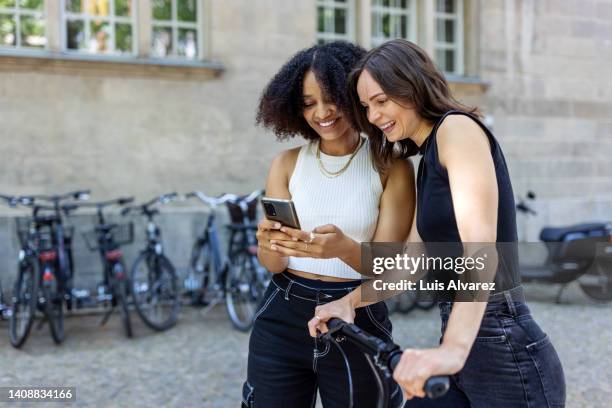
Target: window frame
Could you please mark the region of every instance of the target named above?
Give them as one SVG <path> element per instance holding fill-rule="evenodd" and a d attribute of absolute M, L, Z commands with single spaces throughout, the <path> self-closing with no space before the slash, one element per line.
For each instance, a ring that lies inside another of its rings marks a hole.
<path fill-rule="evenodd" d="M 316 42 L 318 43 L 325 42 L 323 43 L 339 40 L 343 40 L 351 42 L 355 41 L 356 23 L 356 0 L 347 0 L 343 2 L 335 0 L 315 0 L 315 26 Z M 326 31 L 320 32 L 318 31 L 319 7 L 337 9 L 346 9 L 346 24 L 347 30 L 346 34 L 338 34 L 333 31 Z"/>
<path fill-rule="evenodd" d="M 137 57 L 139 53 L 138 45 L 139 19 L 138 0 L 132 0 L 131 17 L 115 16 L 115 4 L 114 0 L 109 0 L 109 16 L 96 16 L 92 15 L 87 12 L 80 13 L 68 12 L 66 9 L 66 0 L 61 0 L 59 13 L 60 17 L 60 48 L 61 52 L 69 54 L 86 55 L 90 57 L 106 58 L 110 57 L 115 58 L 132 58 Z M 97 20 L 108 23 L 112 28 L 110 42 L 113 51 L 105 53 L 90 52 L 88 47 L 83 50 L 68 48 L 67 22 L 71 19 L 84 21 L 84 30 L 87 43 L 91 40 L 91 22 Z M 132 21 L 128 22 L 132 25 L 132 52 L 116 52 L 116 41 L 115 23 L 126 23 L 128 19 Z M 90 0 L 80 0 L 84 2 L 84 9 L 87 10 Z"/>
<path fill-rule="evenodd" d="M 26 8 L 22 8 L 19 4 L 19 0 L 15 0 L 15 5 L 11 8 L 0 8 L 0 14 L 13 16 L 15 20 L 15 45 L 8 45 L 0 44 L 0 50 L 15 50 L 38 51 L 45 51 L 50 49 L 49 42 L 48 17 L 46 11 L 46 4 L 47 0 L 42 0 L 42 10 L 34 10 Z M 44 47 L 34 47 L 21 45 L 21 16 L 36 17 L 40 18 L 44 24 L 44 30 L 45 43 Z"/>
<path fill-rule="evenodd" d="M 446 68 L 439 65 L 438 66 L 444 73 L 450 75 L 463 76 L 465 71 L 464 51 L 465 45 L 464 34 L 464 4 L 463 0 L 453 0 L 456 12 L 455 13 L 439 12 L 437 6 L 437 0 L 434 8 L 433 25 L 434 32 L 433 57 L 437 65 L 439 62 L 436 58 L 436 54 L 438 50 L 455 50 L 453 63 L 455 70 L 451 72 L 444 69 Z M 451 43 L 440 41 L 437 37 L 437 25 L 440 20 L 450 20 L 455 22 L 454 27 L 454 34 L 455 42 Z"/>
<path fill-rule="evenodd" d="M 416 1 L 414 0 L 407 0 L 407 9 L 402 9 L 401 7 L 391 6 L 386 6 L 370 3 L 370 21 L 371 27 L 370 44 L 373 48 L 391 39 L 402 38 L 417 43 L 417 26 L 418 22 L 417 15 L 418 11 Z M 407 37 L 399 37 L 395 36 L 389 37 L 379 36 L 375 31 L 374 13 L 378 13 L 378 21 L 381 21 L 385 13 L 391 16 L 408 16 L 408 24 Z"/>
<path fill-rule="evenodd" d="M 148 29 L 149 33 L 149 48 L 148 57 L 153 59 L 166 60 L 189 61 L 202 61 L 205 57 L 205 48 L 204 43 L 205 39 L 204 32 L 204 1 L 199 0 L 195 0 L 197 8 L 196 13 L 196 22 L 183 22 L 178 20 L 178 0 L 171 0 L 171 10 L 172 15 L 170 20 L 155 20 L 153 16 L 153 0 L 151 0 L 150 6 L 151 10 L 151 16 Z M 189 58 L 179 55 L 175 52 L 178 44 L 178 32 L 180 28 L 189 29 L 194 29 L 198 35 L 196 35 L 197 41 L 196 54 L 195 58 Z M 172 48 L 173 53 L 163 56 L 157 56 L 152 54 L 153 46 L 153 31 L 155 27 L 163 27 L 170 28 L 172 33 Z"/>

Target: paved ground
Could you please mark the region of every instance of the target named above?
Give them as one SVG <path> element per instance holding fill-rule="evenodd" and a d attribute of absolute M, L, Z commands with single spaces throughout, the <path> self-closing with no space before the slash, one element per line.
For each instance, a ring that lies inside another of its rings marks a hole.
<path fill-rule="evenodd" d="M 53 345 L 46 327 L 33 333 L 23 350 L 13 350 L 8 340 L 6 322 L 0 322 L 0 386 L 77 386 L 77 407 L 192 407 L 199 406 L 221 408 L 239 406 L 241 384 L 245 376 L 248 335 L 232 330 L 224 309 L 220 307 L 204 317 L 195 309 L 185 308 L 178 326 L 166 333 L 154 333 L 138 323 L 135 328 L 136 338 L 129 341 L 123 337 L 118 317 L 113 317 L 105 327 L 98 327 L 100 316 L 80 316 L 67 319 L 67 340 L 60 348 Z M 589 301 L 574 286 L 564 297 L 564 305 L 553 304 L 554 290 L 538 286 L 527 286 L 528 298 L 534 315 L 551 337 L 564 364 L 568 388 L 568 407 L 608 407 L 612 398 L 612 305 L 602 306 Z M 403 345 L 427 346 L 436 344 L 439 333 L 436 311 L 393 316 L 396 340 Z M 0 406 L 20 406 L 16 404 L 0 404 Z M 62 405 L 55 403 L 47 406 L 57 407 Z"/>

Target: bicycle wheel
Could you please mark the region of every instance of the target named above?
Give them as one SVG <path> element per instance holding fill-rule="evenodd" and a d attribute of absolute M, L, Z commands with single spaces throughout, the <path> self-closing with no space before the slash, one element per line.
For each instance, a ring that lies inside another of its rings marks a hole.
<path fill-rule="evenodd" d="M 129 299 L 128 292 L 129 294 L 129 288 L 124 265 L 122 261 L 116 262 L 112 265 L 112 278 L 113 296 L 115 303 L 118 308 L 126 336 L 130 339 L 133 335 L 128 303 Z"/>
<path fill-rule="evenodd" d="M 43 282 L 42 285 L 42 289 L 45 301 L 45 305 L 44 309 L 50 328 L 51 336 L 56 344 L 59 344 L 63 342 L 65 337 L 64 328 L 63 301 L 63 295 L 59 288 L 59 284 L 57 278 L 52 271 L 54 278 Z"/>
<path fill-rule="evenodd" d="M 12 312 L 10 317 L 9 332 L 11 344 L 16 348 L 20 348 L 26 341 L 32 326 L 34 320 L 37 303 L 38 281 L 38 264 L 35 259 L 34 262 L 25 262 L 21 264 L 15 284 L 12 296 Z"/>
<path fill-rule="evenodd" d="M 413 291 L 407 291 L 397 296 L 398 297 L 397 310 L 403 314 L 407 314 L 417 307 L 417 294 Z"/>
<path fill-rule="evenodd" d="M 209 281 L 210 267 L 210 246 L 205 239 L 197 239 L 193 246 L 190 258 L 190 269 L 187 277 L 185 278 L 184 285 L 187 291 L 187 295 L 190 296 L 192 305 L 205 305 L 206 303 L 205 296 Z"/>
<path fill-rule="evenodd" d="M 605 258 L 601 260 L 596 261 L 585 275 L 581 276 L 578 281 L 583 292 L 592 299 L 603 302 L 607 302 L 612 301 L 612 268 L 611 261 L 605 262 Z"/>
<path fill-rule="evenodd" d="M 392 297 L 384 300 L 384 301 L 387 306 L 390 315 L 396 312 L 397 310 L 399 300 L 398 299 L 399 295 L 396 295 Z"/>
<path fill-rule="evenodd" d="M 159 331 L 167 330 L 176 324 L 180 307 L 180 302 L 177 277 L 174 268 L 170 262 L 164 255 L 160 255 L 150 252 L 144 252 L 136 259 L 131 272 L 130 285 L 133 302 L 137 312 L 145 324 L 154 330 Z"/>
<path fill-rule="evenodd" d="M 230 319 L 235 328 L 241 331 L 248 331 L 252 326 L 257 307 L 267 287 L 266 271 L 261 266 L 255 256 L 245 251 L 237 253 L 230 261 L 225 278 L 226 305 Z"/>
<path fill-rule="evenodd" d="M 416 307 L 421 310 L 429 310 L 435 307 L 438 303 L 436 297 L 433 293 L 421 291 L 417 291 L 417 302 Z"/>

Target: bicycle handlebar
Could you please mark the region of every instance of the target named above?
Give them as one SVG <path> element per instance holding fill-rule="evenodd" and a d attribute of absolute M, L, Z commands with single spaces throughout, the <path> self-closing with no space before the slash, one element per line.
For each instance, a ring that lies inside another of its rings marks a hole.
<path fill-rule="evenodd" d="M 122 206 L 133 202 L 135 197 L 121 197 L 121 198 L 110 200 L 95 202 L 80 203 L 76 206 L 81 207 L 92 207 L 101 208 L 112 205 L 120 205 Z"/>
<path fill-rule="evenodd" d="M 128 206 L 123 208 L 120 215 L 125 216 L 133 210 L 138 209 L 141 214 L 152 214 L 153 211 L 149 208 L 156 204 L 166 204 L 179 198 L 179 193 L 173 192 L 158 196 L 144 203 L 132 206 Z M 126 204 L 134 200 L 132 196 L 130 200 Z"/>
<path fill-rule="evenodd" d="M 402 352 L 399 346 L 392 342 L 386 342 L 375 336 L 371 335 L 364 331 L 354 324 L 351 324 L 337 318 L 332 318 L 327 323 L 329 331 L 318 336 L 325 341 L 341 341 L 345 337 L 365 353 L 378 358 L 377 361 L 385 367 L 392 373 L 401 359 Z M 445 375 L 435 376 L 428 379 L 425 384 L 424 389 L 428 397 L 432 399 L 443 396 L 448 390 L 450 386 L 450 381 L 449 377 Z"/>
<path fill-rule="evenodd" d="M 62 194 L 56 195 L 34 195 L 22 196 L 22 198 L 27 198 L 33 201 L 40 200 L 50 202 L 57 204 L 62 201 L 67 199 L 71 199 L 80 201 L 84 201 L 88 200 L 90 196 L 91 190 L 87 189 L 88 190 L 77 190 Z"/>
<path fill-rule="evenodd" d="M 262 195 L 264 191 L 260 189 L 254 191 L 245 197 L 241 197 L 235 194 L 226 193 L 218 197 L 212 197 L 208 196 L 202 192 L 198 191 L 191 192 L 186 194 L 185 198 L 189 198 L 196 197 L 205 204 L 209 205 L 210 207 L 214 208 L 218 206 L 227 202 L 232 202 L 237 204 L 244 201 L 247 205 Z"/>

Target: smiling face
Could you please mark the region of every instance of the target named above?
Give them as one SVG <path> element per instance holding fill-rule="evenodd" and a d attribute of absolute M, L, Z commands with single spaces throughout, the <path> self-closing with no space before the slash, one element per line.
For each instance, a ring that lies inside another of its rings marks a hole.
<path fill-rule="evenodd" d="M 336 140 L 351 134 L 351 126 L 343 114 L 333 102 L 329 100 L 319 85 L 313 72 L 310 70 L 304 75 L 303 86 L 303 115 L 306 121 L 309 125 L 322 139 L 327 141 Z"/>
<path fill-rule="evenodd" d="M 359 96 L 360 102 L 366 110 L 368 121 L 382 130 L 386 138 L 390 142 L 395 142 L 407 138 L 413 138 L 417 133 L 422 124 L 422 120 L 413 106 L 403 104 L 401 105 L 388 97 L 379 85 L 365 68 L 360 75 L 357 84 L 357 92 Z"/>

